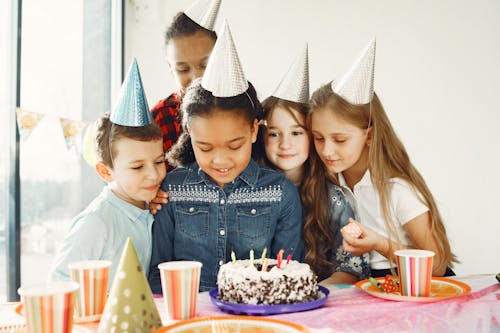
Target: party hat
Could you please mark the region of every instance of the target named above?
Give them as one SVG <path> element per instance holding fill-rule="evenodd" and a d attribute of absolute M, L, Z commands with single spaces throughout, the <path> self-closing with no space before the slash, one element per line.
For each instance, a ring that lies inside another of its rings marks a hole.
<path fill-rule="evenodd" d="M 210 57 L 202 79 L 202 87 L 211 92 L 213 96 L 220 97 L 232 97 L 243 93 L 248 89 L 249 85 L 244 75 L 227 20 L 225 20 L 222 33 L 218 38 Z"/>
<path fill-rule="evenodd" d="M 199 0 L 190 7 L 184 13 L 195 22 L 201 26 L 209 30 L 214 30 L 214 25 L 218 12 L 220 6 L 221 0 Z"/>
<path fill-rule="evenodd" d="M 152 123 L 152 119 L 150 114 L 148 105 L 144 91 L 140 74 L 137 62 L 138 61 L 134 58 L 131 64 L 126 77 L 121 88 L 119 97 L 110 115 L 110 120 L 115 124 L 124 126 L 137 127 L 144 126 Z"/>
<path fill-rule="evenodd" d="M 376 41 L 374 37 L 350 68 L 339 81 L 332 83 L 332 90 L 352 104 L 356 105 L 369 103 L 372 99 L 374 88 L 374 73 L 375 59 Z"/>
<path fill-rule="evenodd" d="M 306 43 L 305 47 L 301 53 L 292 64 L 288 71 L 282 79 L 272 96 L 286 100 L 299 103 L 308 103 L 309 97 L 309 75 L 308 52 L 308 46 Z"/>
<path fill-rule="evenodd" d="M 149 332 L 156 328 L 162 327 L 161 320 L 156 306 L 153 299 L 151 291 L 139 261 L 134 246 L 128 237 L 119 264 L 98 329 L 98 333 L 119 332 L 125 331 L 132 332 Z"/>

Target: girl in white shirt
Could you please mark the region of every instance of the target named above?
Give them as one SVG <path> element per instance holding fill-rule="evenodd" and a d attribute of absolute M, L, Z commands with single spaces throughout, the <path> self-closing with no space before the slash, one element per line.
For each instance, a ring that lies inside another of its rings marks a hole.
<path fill-rule="evenodd" d="M 402 143 L 397 136 L 389 120 L 377 95 L 373 93 L 373 63 L 366 66 L 366 56 L 360 60 L 365 62 L 364 67 L 370 71 L 361 85 L 371 81 L 371 85 L 361 93 L 364 97 L 354 90 L 360 84 L 349 84 L 347 89 L 335 83 L 325 85 L 314 92 L 311 98 L 308 124 L 312 132 L 315 149 L 311 153 L 311 174 L 316 176 L 320 181 L 325 176 L 342 187 L 347 198 L 356 213 L 356 218 L 360 223 L 350 219 L 362 229 L 362 235 L 357 239 L 343 231 L 344 249 L 354 254 L 370 253 L 370 265 L 373 276 L 382 276 L 395 266 L 394 250 L 405 248 L 417 248 L 435 251 L 433 275 L 440 276 L 454 274 L 449 268 L 456 259 L 451 250 L 442 219 L 434 199 L 423 178 L 413 165 Z M 320 186 L 322 182 L 312 179 L 306 186 L 310 186 L 309 199 L 312 203 L 321 201 L 324 194 L 316 189 L 315 185 Z M 370 49 L 374 60 L 374 40 Z M 315 216 L 308 216 L 308 220 L 314 220 Z M 345 78 L 341 82 L 345 84 Z"/>

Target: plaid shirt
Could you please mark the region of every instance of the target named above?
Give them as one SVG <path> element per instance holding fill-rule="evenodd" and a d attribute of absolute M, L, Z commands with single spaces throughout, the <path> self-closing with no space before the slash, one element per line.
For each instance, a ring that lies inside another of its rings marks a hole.
<path fill-rule="evenodd" d="M 179 117 L 179 113 L 181 101 L 181 97 L 178 92 L 174 92 L 169 97 L 158 102 L 150 111 L 155 122 L 161 129 L 163 137 L 163 144 L 164 152 L 167 152 L 177 141 L 181 133 L 181 125 Z M 173 168 L 169 168 L 168 162 L 165 161 L 167 172 Z"/>

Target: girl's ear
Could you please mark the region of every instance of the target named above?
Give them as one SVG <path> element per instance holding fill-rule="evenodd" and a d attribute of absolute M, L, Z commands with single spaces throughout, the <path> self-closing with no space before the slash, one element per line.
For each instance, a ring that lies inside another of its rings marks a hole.
<path fill-rule="evenodd" d="M 373 126 L 372 126 L 366 130 L 367 132 L 366 145 L 369 146 L 370 146 L 372 140 L 373 134 L 373 130 L 374 132 Z"/>
<path fill-rule="evenodd" d="M 112 173 L 111 170 L 104 162 L 100 161 L 95 165 L 95 169 L 100 178 L 108 183 L 113 181 Z"/>
<path fill-rule="evenodd" d="M 259 128 L 259 123 L 257 119 L 255 119 L 253 124 L 252 127 L 252 143 L 255 143 L 256 141 Z"/>

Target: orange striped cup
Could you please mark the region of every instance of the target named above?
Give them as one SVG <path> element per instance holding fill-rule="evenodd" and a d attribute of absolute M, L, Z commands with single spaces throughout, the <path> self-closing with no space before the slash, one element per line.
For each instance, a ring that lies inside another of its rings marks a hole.
<path fill-rule="evenodd" d="M 80 287 L 78 294 L 77 292 L 75 315 L 77 318 L 98 320 L 103 312 L 107 297 L 107 292 L 110 266 L 112 265 L 111 261 L 99 260 L 92 260 L 90 261 L 83 261 L 71 263 L 68 265 L 70 270 L 71 278 L 75 282 L 79 283 Z"/>
<path fill-rule="evenodd" d="M 196 305 L 199 286 L 202 263 L 195 261 L 173 261 L 159 264 L 158 266 L 160 273 L 163 295 L 168 319 L 182 320 L 187 319 L 194 318 L 196 313 Z"/>
<path fill-rule="evenodd" d="M 401 295 L 405 296 L 428 297 L 430 293 L 432 277 L 433 258 L 435 254 L 434 252 L 426 250 L 412 249 L 394 251 L 397 258 L 398 273 L 400 280 Z"/>
<path fill-rule="evenodd" d="M 18 288 L 18 293 L 22 297 L 24 305 L 24 313 L 26 320 L 29 333 L 72 333 L 74 305 L 76 294 L 79 285 L 74 282 L 56 282 L 50 284 Z"/>

